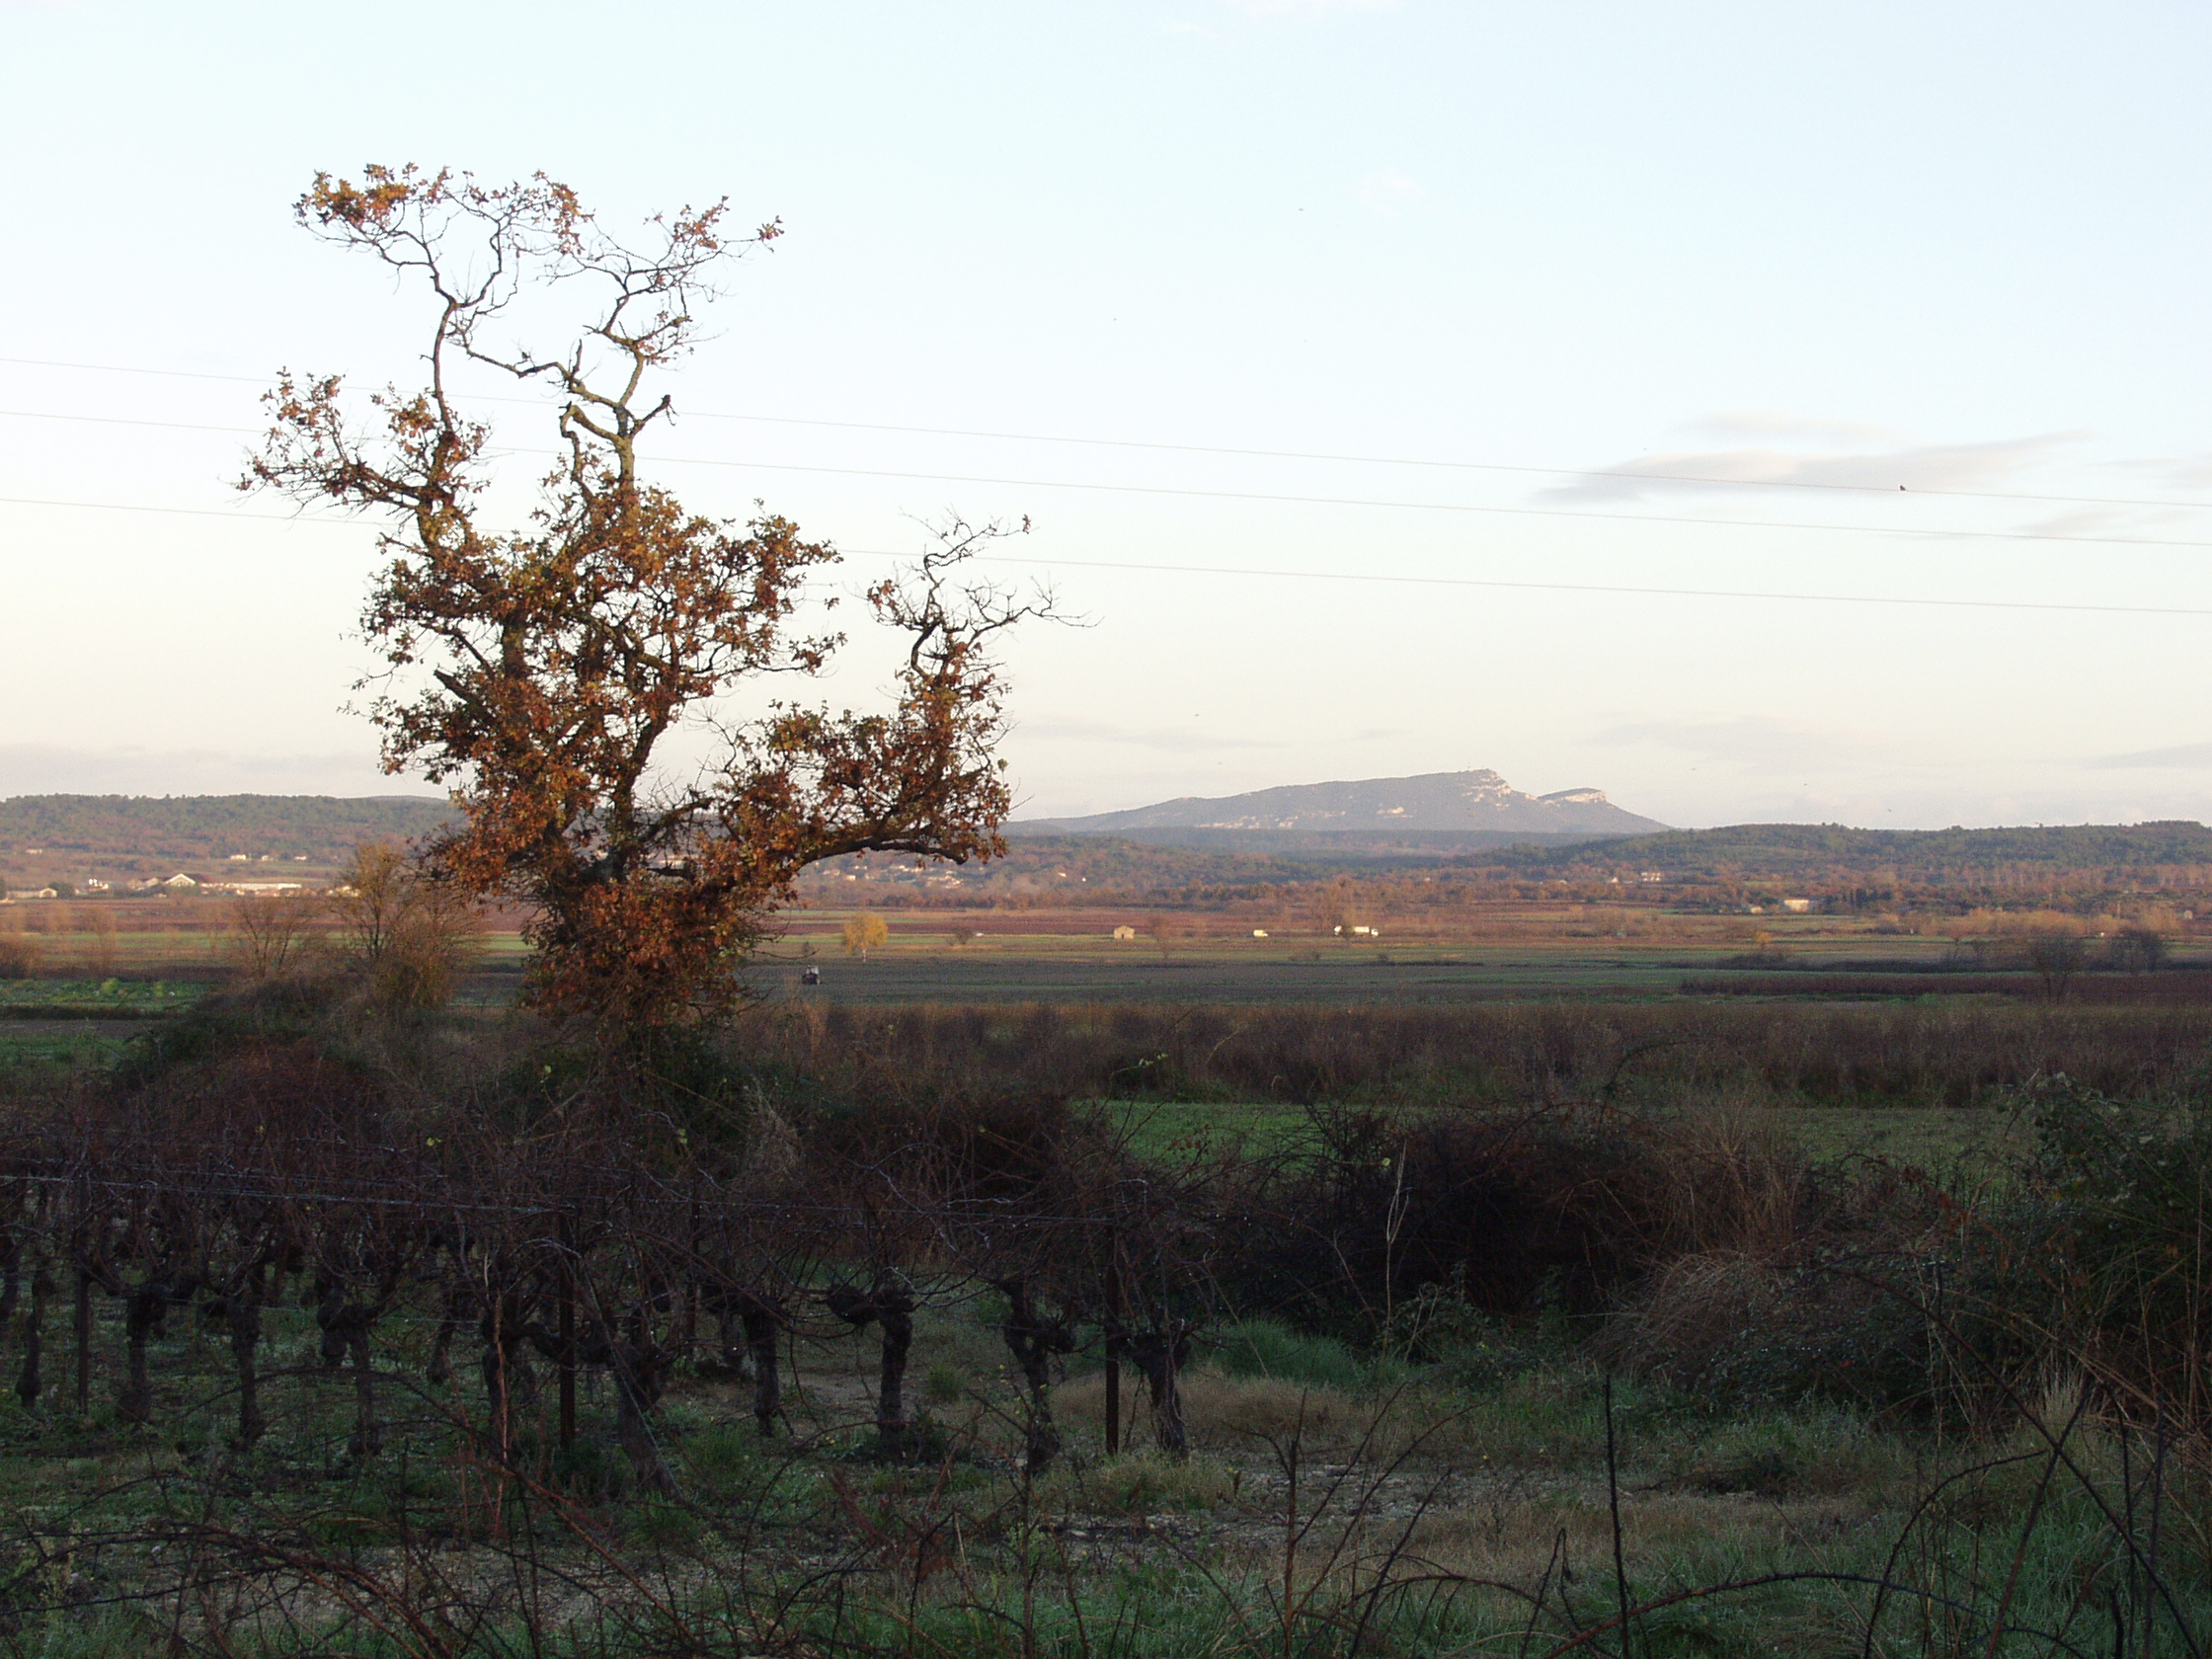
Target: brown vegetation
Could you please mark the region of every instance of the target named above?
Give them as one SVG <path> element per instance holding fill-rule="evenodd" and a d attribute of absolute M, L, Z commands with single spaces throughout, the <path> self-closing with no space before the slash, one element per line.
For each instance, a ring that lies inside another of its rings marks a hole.
<path fill-rule="evenodd" d="M 1073 1478 L 1125 1487 L 1124 1513 L 1267 1500 L 1314 1552 L 1280 1582 L 1330 1630 L 1370 1504 L 1447 1559 L 1535 1576 L 1517 1592 L 1547 1608 L 1552 1568 L 1504 1549 L 1507 1529 L 1537 1521 L 1602 1544 L 1611 1495 L 1637 1560 L 1723 1513 L 1714 1494 L 1753 1492 L 1794 1505 L 1821 1489 L 1772 1447 L 1687 1458 L 1664 1491 L 1630 1506 L 1614 1478 L 1591 1500 L 1493 1483 L 1493 1523 L 1400 1499 L 1412 1459 L 1526 1459 L 1499 1421 L 1468 1421 L 1466 1398 L 1515 1397 L 1611 1458 L 1615 1411 L 1562 1418 L 1565 1374 L 1515 1383 L 1516 1349 L 1549 1341 L 1714 1400 L 1819 1400 L 1990 1437 L 2056 1432 L 2047 1402 L 2063 1384 L 2103 1433 L 2154 1450 L 2174 1489 L 2195 1479 L 2212 1406 L 2206 1394 L 2205 1139 L 2193 1116 L 2150 1117 L 2066 1083 L 2021 1092 L 2042 1138 L 2010 1186 L 1975 1193 L 1881 1165 L 1820 1169 L 1740 1114 L 1658 1117 L 1623 1109 L 1634 1060 L 1589 1008 L 1428 1024 L 1337 1016 L 1342 1044 L 1520 1052 L 1578 1091 L 1498 1101 L 1437 1092 L 1423 1112 L 1318 1105 L 1291 1144 L 1138 1157 L 1112 1116 L 1072 1106 L 1044 1076 L 1069 1060 L 1075 1028 L 1034 1009 L 1011 1034 L 982 1009 L 784 1033 L 784 1047 L 664 1048 L 651 1074 L 513 1031 L 440 1048 L 435 1080 L 231 1007 L 169 1028 L 113 1084 L 17 1087 L 0 1128 L 0 1225 L 17 1390 L 36 1434 L 59 1433 L 109 1394 L 117 1420 L 171 1439 L 205 1401 L 164 1384 L 178 1327 L 197 1319 L 224 1424 L 198 1470 L 162 1477 L 191 1503 L 73 1548 L 104 1561 L 111 1593 L 176 1613 L 174 1651 L 220 1651 L 240 1608 L 333 1575 L 392 1617 L 499 1608 L 547 1627 L 546 1604 L 499 1602 L 460 1568 L 467 1551 L 502 1582 L 539 1582 L 541 1535 L 569 1540 L 559 1574 L 644 1619 L 636 1651 L 684 1651 L 683 1616 L 620 1589 L 634 1558 L 613 1529 L 690 1514 L 718 1542 L 675 1571 L 762 1618 L 794 1568 L 791 1523 L 762 1516 L 763 1486 L 704 1515 L 668 1410 L 683 1379 L 738 1381 L 750 1399 L 749 1440 L 810 1463 L 842 1531 L 801 1535 L 797 1568 L 862 1549 L 837 1592 L 885 1569 L 987 1593 L 970 1556 L 1028 1508 L 988 1521 L 937 1508 L 989 1419 L 1024 1469 L 1019 1504 Z M 400 1447 L 459 1475 L 445 1497 L 407 1499 L 390 1525 L 358 1510 L 300 1521 L 294 1462 L 302 1370 L 342 1382 L 346 1416 L 328 1451 L 349 1471 L 387 1467 Z M 1205 1370 L 1206 1351 L 1255 1316 L 1335 1336 L 1382 1374 L 1428 1380 L 1404 1401 Z M 957 1313 L 990 1306 L 1007 1381 L 953 1438 L 922 1406 L 962 1394 L 912 1383 Z M 783 1388 L 800 1350 L 866 1344 L 865 1437 L 814 1442 Z M 1253 1036 L 1185 1015 L 1169 1038 L 1189 1079 Z M 1273 1439 L 1275 1466 L 1224 1471 L 1205 1449 Z M 971 1067 L 1006 1040 L 1040 1055 L 1029 1080 Z M 295 1310 L 312 1324 L 306 1365 L 279 1358 L 271 1331 Z M 2027 1007 L 2046 1039 L 2092 1040 L 2083 1011 Z M 1099 1429 L 1109 1457 L 1066 1472 L 1064 1437 Z M 1156 1013 L 1108 1010 L 1122 1041 L 1160 1039 Z M 1561 1641 L 1599 1628 L 1559 1591 Z M 1071 1353 L 1106 1365 L 1073 1388 L 1055 1386 Z M 1156 1453 L 1115 1459 L 1141 1418 Z M 716 1647 L 762 1650 L 724 1624 Z M 1381 1651 L 1432 1651 L 1415 1631 Z"/>
<path fill-rule="evenodd" d="M 805 587 L 836 553 L 764 511 L 746 525 L 698 517 L 639 474 L 639 440 L 672 410 L 642 386 L 690 348 L 720 261 L 780 234 L 774 223 L 735 240 L 721 204 L 652 221 L 654 247 L 638 252 L 609 237 L 568 188 L 544 179 L 486 189 L 465 176 L 369 167 L 360 186 L 320 175 L 295 209 L 303 226 L 433 289 L 429 389 L 374 398 L 368 431 L 352 424 L 337 379 L 283 379 L 268 398 L 275 425 L 243 488 L 275 489 L 307 503 L 339 502 L 383 517 L 390 563 L 371 590 L 363 625 L 395 672 L 370 711 L 385 733 L 384 763 L 456 785 L 460 823 L 430 837 L 425 853 L 439 879 L 473 896 L 526 900 L 533 1002 L 621 1035 L 724 1015 L 743 995 L 729 969 L 810 862 L 865 849 L 964 860 L 992 854 L 1010 797 L 993 756 L 1005 686 L 992 651 L 1002 630 L 1051 606 L 964 577 L 965 560 L 999 531 L 952 521 L 912 573 L 874 584 L 867 604 L 905 646 L 894 708 L 863 716 L 779 700 L 757 721 L 722 728 L 722 755 L 685 779 L 666 774 L 656 752 L 669 734 L 753 680 L 823 673 L 844 637 L 794 631 Z M 458 409 L 451 376 L 469 363 L 551 388 L 562 459 L 545 480 L 536 521 L 513 533 L 481 521 L 490 429 Z M 595 297 L 573 334 L 544 351 L 493 344 L 522 283 Z"/>
<path fill-rule="evenodd" d="M 814 1075 L 851 1051 L 886 1056 L 908 1077 L 972 1088 L 1048 1090 L 1067 1095 L 1306 1102 L 1352 1100 L 1660 1104 L 1731 1091 L 1745 1098 L 1827 1103 L 1964 1104 L 2057 1071 L 2113 1096 L 2157 1095 L 2188 1084 L 2212 1042 L 2212 1011 L 2194 997 L 2120 1007 L 2001 1003 L 1739 1004 L 1727 1001 L 1614 1003 L 1575 1000 L 1400 1007 L 1205 1007 L 1116 1004 L 778 1008 L 748 1017 L 740 1041 L 758 1060 Z"/>

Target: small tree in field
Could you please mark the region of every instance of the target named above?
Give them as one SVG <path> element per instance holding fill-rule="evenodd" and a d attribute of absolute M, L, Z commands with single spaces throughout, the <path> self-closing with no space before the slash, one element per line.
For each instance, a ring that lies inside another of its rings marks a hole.
<path fill-rule="evenodd" d="M 336 379 L 282 378 L 269 399 L 276 423 L 246 484 L 382 516 L 387 563 L 371 590 L 363 625 L 393 671 L 373 704 L 388 771 L 412 767 L 454 787 L 463 822 L 425 849 L 437 879 L 469 894 L 525 900 L 536 956 L 526 993 L 538 1006 L 631 1031 L 722 1014 L 743 998 L 732 970 L 806 864 L 842 853 L 883 848 L 963 860 L 993 855 L 1010 799 L 992 750 L 1001 731 L 1002 675 L 989 648 L 998 631 L 1051 607 L 961 577 L 962 562 L 998 530 L 953 522 L 911 575 L 868 589 L 867 603 L 906 645 L 893 707 L 858 716 L 777 699 L 748 719 L 721 716 L 717 704 L 763 679 L 821 673 L 843 636 L 794 631 L 802 592 L 837 555 L 765 511 L 745 523 L 699 516 L 642 475 L 640 449 L 673 409 L 645 383 L 687 350 L 718 266 L 780 233 L 775 223 L 733 237 L 722 204 L 651 221 L 651 247 L 634 251 L 605 234 L 569 189 L 545 179 L 489 189 L 464 176 L 371 167 L 359 185 L 320 176 L 296 206 L 301 224 L 324 239 L 370 254 L 431 291 L 427 387 L 376 394 L 356 428 Z M 502 526 L 485 510 L 492 431 L 465 411 L 458 381 L 473 371 L 540 387 L 560 454 L 527 520 Z M 588 307 L 547 352 L 493 341 L 517 320 L 536 283 Z M 679 771 L 665 759 L 664 742 L 688 725 L 716 739 L 713 758 Z"/>
<path fill-rule="evenodd" d="M 2043 995 L 2050 1001 L 2062 1000 L 2073 978 L 2087 963 L 2088 947 L 2080 935 L 2065 929 L 2036 929 L 2028 935 L 2025 947 L 2026 962 L 2037 977 Z"/>
<path fill-rule="evenodd" d="M 118 927 L 114 913 L 103 904 L 93 910 L 90 923 L 92 935 L 90 962 L 95 974 L 104 981 L 114 974 L 118 959 Z"/>
<path fill-rule="evenodd" d="M 246 897 L 231 904 L 228 948 L 235 969 L 248 984 L 267 984 L 298 973 L 314 958 L 323 942 L 326 922 L 319 905 L 306 899 Z"/>
<path fill-rule="evenodd" d="M 882 917 L 872 912 L 860 912 L 846 919 L 840 930 L 843 946 L 848 955 L 865 957 L 870 950 L 881 947 L 888 940 L 888 926 Z"/>
<path fill-rule="evenodd" d="M 467 896 L 431 878 L 405 849 L 390 843 L 370 843 L 357 847 L 334 893 L 332 914 L 338 948 L 371 1006 L 388 1011 L 440 1006 L 449 999 L 479 937 L 478 919 Z"/>
<path fill-rule="evenodd" d="M 2167 941 L 2161 933 L 2149 926 L 2138 924 L 2122 928 L 2112 938 L 2108 947 L 2108 955 L 2113 965 L 2131 973 L 2155 971 L 2163 965 L 2167 955 Z"/>

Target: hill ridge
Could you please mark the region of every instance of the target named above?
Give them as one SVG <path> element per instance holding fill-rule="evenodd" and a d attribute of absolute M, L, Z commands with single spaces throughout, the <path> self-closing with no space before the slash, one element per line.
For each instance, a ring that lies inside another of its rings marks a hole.
<path fill-rule="evenodd" d="M 1602 790 L 1582 787 L 1537 797 L 1515 789 L 1494 769 L 1473 768 L 1457 771 L 1279 786 L 1221 797 L 1186 796 L 1118 812 L 1010 822 L 1005 828 L 1009 834 L 1086 834 L 1183 830 L 1253 834 L 1338 832 L 1457 832 L 1620 835 L 1664 830 L 1665 825 L 1613 805 Z"/>

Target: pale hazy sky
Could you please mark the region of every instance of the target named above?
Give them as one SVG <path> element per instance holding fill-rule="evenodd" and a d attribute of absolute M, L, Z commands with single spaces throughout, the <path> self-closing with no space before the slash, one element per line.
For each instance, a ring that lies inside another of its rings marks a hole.
<path fill-rule="evenodd" d="M 367 653 L 350 631 L 373 555 L 367 529 L 221 515 L 279 511 L 227 490 L 257 397 L 276 367 L 405 376 L 420 301 L 291 226 L 289 204 L 315 170 L 409 159 L 503 179 L 541 169 L 576 186 L 611 225 L 726 193 L 744 223 L 781 215 L 788 236 L 733 272 L 711 343 L 677 379 L 667 477 L 700 510 L 741 514 L 755 497 L 848 549 L 855 587 L 944 509 L 1036 521 L 1019 549 L 1093 625 L 1021 641 L 1010 761 L 1032 816 L 1315 780 L 1488 766 L 1532 792 L 1590 785 L 1668 823 L 1820 818 L 1885 827 L 2212 816 L 2212 715 L 2205 689 L 2212 551 L 2212 11 L 2201 4 L 1523 4 L 1152 0 L 1114 4 L 177 5 L 0 0 L 0 790 L 386 792 L 366 724 L 342 710 Z M 823 689 L 838 705 L 867 701 L 882 676 L 859 662 Z M 534 413 L 507 410 L 502 438 L 541 446 Z M 1747 484 L 1608 478 L 1620 469 Z M 1981 604 L 1813 602 L 1799 594 Z"/>

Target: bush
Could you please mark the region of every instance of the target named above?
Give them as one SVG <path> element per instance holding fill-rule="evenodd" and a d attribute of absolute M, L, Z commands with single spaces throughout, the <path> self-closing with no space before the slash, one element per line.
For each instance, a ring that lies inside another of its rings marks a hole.
<path fill-rule="evenodd" d="M 335 937 L 369 1008 L 381 1013 L 437 1007 L 450 999 L 462 971 L 480 942 L 480 918 L 462 897 L 427 878 L 405 851 L 387 843 L 359 846 L 334 894 Z"/>
<path fill-rule="evenodd" d="M 1613 1114 L 1530 1109 L 1516 1112 L 1468 1110 L 1412 1121 L 1369 1111 L 1335 1110 L 1315 1113 L 1313 1154 L 1281 1177 L 1250 1216 L 1240 1296 L 1247 1302 L 1293 1310 L 1295 1317 L 1369 1343 L 1391 1340 L 1394 1310 L 1412 1305 L 1425 1287 L 1444 1286 L 1470 1311 L 1491 1315 L 1596 1312 L 1612 1289 L 1646 1268 L 1661 1230 L 1663 1175 L 1651 1141 Z"/>
<path fill-rule="evenodd" d="M 1849 1258 L 1785 1269 L 1736 1254 L 1686 1255 L 1663 1265 L 1612 1319 L 1597 1343 L 1600 1358 L 1717 1405 L 1769 1405 L 1816 1398 L 1922 1415 L 1940 1403 L 1937 1387 L 1942 1351 L 1915 1287 L 1885 1283 Z M 1893 1259 L 1884 1268 L 1895 1275 L 1901 1266 Z"/>
<path fill-rule="evenodd" d="M 1231 1378 L 1263 1378 L 1354 1393 L 1397 1379 L 1400 1370 L 1363 1357 L 1341 1342 L 1327 1336 L 1298 1331 L 1270 1319 L 1244 1319 L 1230 1325 L 1223 1332 L 1217 1357 L 1221 1369 Z"/>
<path fill-rule="evenodd" d="M 29 980 L 38 978 L 42 960 L 42 941 L 18 933 L 0 933 L 0 980 Z"/>
<path fill-rule="evenodd" d="M 2212 1424 L 2212 1400 L 2206 1394 L 2212 1352 L 2212 1116 L 2193 1100 L 2161 1108 L 2123 1105 L 2058 1077 L 2035 1091 L 2036 1189 L 2027 1206 L 2054 1247 L 2033 1257 L 2017 1314 L 2122 1398 L 2146 1410 L 2161 1408 L 2200 1427 Z"/>

